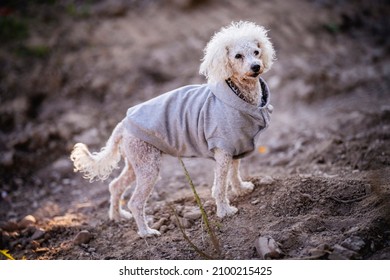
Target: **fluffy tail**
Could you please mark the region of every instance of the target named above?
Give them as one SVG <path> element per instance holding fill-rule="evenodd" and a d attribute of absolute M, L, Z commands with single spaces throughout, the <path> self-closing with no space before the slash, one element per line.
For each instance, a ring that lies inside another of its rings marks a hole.
<path fill-rule="evenodd" d="M 119 147 L 120 142 L 122 138 L 122 133 L 123 127 L 121 123 L 119 123 L 114 130 L 112 134 L 108 140 L 105 147 L 102 148 L 100 152 L 90 153 L 87 146 L 82 143 L 77 143 L 74 147 L 70 157 L 74 164 L 74 172 L 78 171 L 84 173 L 83 177 L 91 182 L 95 180 L 101 180 L 103 181 L 107 179 L 112 171 L 117 168 L 121 157 Z"/>

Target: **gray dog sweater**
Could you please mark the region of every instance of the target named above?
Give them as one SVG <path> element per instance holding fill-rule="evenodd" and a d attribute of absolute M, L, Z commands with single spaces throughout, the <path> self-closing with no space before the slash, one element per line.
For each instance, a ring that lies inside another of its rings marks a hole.
<path fill-rule="evenodd" d="M 262 90 L 262 99 L 257 106 L 248 103 L 239 98 L 225 82 L 214 84 L 190 85 L 179 88 L 161 95 L 146 102 L 135 106 L 128 109 L 124 124 L 131 134 L 159 149 L 164 153 L 175 156 L 188 157 L 213 157 L 213 148 L 219 148 L 225 150 L 235 158 L 243 157 L 254 150 L 258 136 L 269 124 L 272 107 L 269 103 L 270 97 L 270 91 L 264 80 L 260 78 Z"/>

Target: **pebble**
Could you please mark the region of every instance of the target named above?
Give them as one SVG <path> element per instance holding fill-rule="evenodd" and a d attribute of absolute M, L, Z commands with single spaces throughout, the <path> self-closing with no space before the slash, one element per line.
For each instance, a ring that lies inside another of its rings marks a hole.
<path fill-rule="evenodd" d="M 188 219 L 184 218 L 178 217 L 181 225 L 182 225 L 183 228 L 190 228 L 192 224 Z M 172 229 L 175 227 L 171 228 L 171 225 L 175 225 L 179 227 L 179 225 L 176 217 L 174 216 L 176 215 L 171 215 L 170 219 L 171 223 L 169 227 L 167 228 Z"/>
<path fill-rule="evenodd" d="M 340 245 L 348 249 L 358 252 L 367 244 L 359 237 L 357 236 L 353 236 L 344 240 Z"/>
<path fill-rule="evenodd" d="M 261 259 L 276 259 L 281 258 L 283 254 L 278 244 L 272 237 L 268 236 L 261 236 L 255 241 L 255 245 L 257 252 L 259 255 Z"/>
<path fill-rule="evenodd" d="M 183 218 L 179 218 L 181 225 L 185 228 L 189 228 L 193 225 L 192 224 L 188 219 Z"/>
<path fill-rule="evenodd" d="M 86 250 L 90 253 L 92 253 L 96 252 L 96 248 L 91 247 Z"/>
<path fill-rule="evenodd" d="M 27 228 L 27 227 L 36 223 L 36 219 L 35 217 L 31 215 L 28 215 L 26 216 L 22 219 L 19 221 L 18 225 L 19 229 L 22 229 Z"/>
<path fill-rule="evenodd" d="M 186 219 L 191 220 L 189 221 L 199 220 L 197 219 L 201 218 L 202 214 L 200 210 L 201 209 L 195 209 L 189 212 L 184 213 L 183 217 Z"/>
<path fill-rule="evenodd" d="M 164 233 L 168 231 L 168 226 L 164 225 L 162 225 L 159 230 L 161 233 Z"/>
<path fill-rule="evenodd" d="M 269 185 L 273 183 L 274 183 L 274 179 L 270 176 L 265 176 L 261 178 L 260 183 L 260 184 Z"/>
<path fill-rule="evenodd" d="M 45 230 L 41 229 L 42 228 L 37 228 L 31 237 L 31 240 L 36 240 L 42 238 L 45 234 L 46 233 Z"/>
<path fill-rule="evenodd" d="M 361 229 L 357 226 L 355 226 L 351 228 L 344 233 L 346 234 L 351 234 L 359 231 Z"/>
<path fill-rule="evenodd" d="M 252 203 L 250 204 L 254 205 L 258 204 L 260 201 L 261 200 L 257 199 L 250 202 Z"/>
<path fill-rule="evenodd" d="M 75 245 L 79 245 L 89 243 L 89 242 L 92 238 L 93 237 L 91 233 L 90 232 L 86 230 L 82 230 L 76 235 L 73 241 L 73 242 Z"/>
<path fill-rule="evenodd" d="M 161 218 L 160 220 L 153 224 L 152 229 L 154 229 L 159 230 L 162 226 L 163 225 L 168 221 L 166 218 Z"/>
<path fill-rule="evenodd" d="M 324 256 L 328 253 L 330 248 L 329 245 L 325 244 L 321 244 L 315 248 L 312 248 L 308 250 L 308 252 L 312 259 L 318 259 Z"/>
<path fill-rule="evenodd" d="M 338 244 L 336 244 L 333 248 L 333 250 L 331 254 L 330 254 L 328 258 L 331 260 L 346 260 L 357 259 L 359 256 L 360 255 L 356 252 L 348 249 Z"/>

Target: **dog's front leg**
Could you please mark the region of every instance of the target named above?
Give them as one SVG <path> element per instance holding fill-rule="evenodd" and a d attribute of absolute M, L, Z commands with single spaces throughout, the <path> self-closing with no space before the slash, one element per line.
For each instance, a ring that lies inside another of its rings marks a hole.
<path fill-rule="evenodd" d="M 228 177 L 229 179 L 229 183 L 232 187 L 232 191 L 237 195 L 244 195 L 250 193 L 254 188 L 254 184 L 251 182 L 247 181 L 243 181 L 241 178 L 239 170 L 240 160 L 238 159 L 234 159 L 231 164 Z"/>
<path fill-rule="evenodd" d="M 232 206 L 230 206 L 229 201 L 227 195 L 227 177 L 229 170 L 230 166 L 232 163 L 232 156 L 223 150 L 219 149 L 215 149 L 214 155 L 216 162 L 214 183 L 212 189 L 212 195 L 216 202 L 217 210 L 217 216 L 222 218 L 223 217 L 232 215 L 236 213 L 238 209 Z"/>

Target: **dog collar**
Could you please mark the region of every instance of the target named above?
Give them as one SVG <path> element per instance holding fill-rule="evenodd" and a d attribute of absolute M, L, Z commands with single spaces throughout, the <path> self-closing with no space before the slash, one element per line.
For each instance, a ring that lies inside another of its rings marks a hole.
<path fill-rule="evenodd" d="M 233 82 L 229 77 L 226 81 L 226 82 L 230 88 L 239 98 L 248 103 L 249 103 L 249 102 L 245 96 L 244 96 L 240 90 Z"/>

